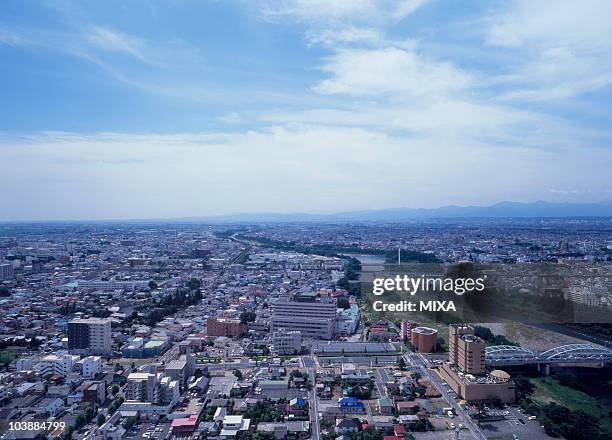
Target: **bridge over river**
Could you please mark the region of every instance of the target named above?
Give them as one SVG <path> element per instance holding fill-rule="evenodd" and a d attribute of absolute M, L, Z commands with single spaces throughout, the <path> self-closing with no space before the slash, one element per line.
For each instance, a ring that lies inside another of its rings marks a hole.
<path fill-rule="evenodd" d="M 485 360 L 487 365 L 498 366 L 504 366 L 534 364 L 542 365 L 559 364 L 600 364 L 612 362 L 612 349 L 607 348 L 596 344 L 586 343 L 580 343 L 576 344 L 569 344 L 556 347 L 543 352 L 537 352 L 524 347 L 504 345 L 487 347 L 485 350 Z"/>

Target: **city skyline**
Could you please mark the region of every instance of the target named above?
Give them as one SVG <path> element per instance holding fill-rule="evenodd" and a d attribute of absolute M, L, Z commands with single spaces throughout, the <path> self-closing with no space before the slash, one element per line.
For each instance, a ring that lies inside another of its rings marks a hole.
<path fill-rule="evenodd" d="M 0 23 L 0 54 L 3 58 L 0 130 L 0 182 L 11 190 L 5 195 L 0 220 L 155 218 L 220 215 L 241 212 L 334 212 L 401 207 L 430 208 L 448 205 L 488 205 L 501 201 L 597 202 L 612 197 L 608 167 L 611 161 L 609 112 L 612 50 L 611 11 L 605 2 L 467 2 L 460 5 L 431 0 L 323 2 L 312 0 L 276 2 L 113 2 L 104 4 L 67 2 L 39 3 L 5 2 Z"/>

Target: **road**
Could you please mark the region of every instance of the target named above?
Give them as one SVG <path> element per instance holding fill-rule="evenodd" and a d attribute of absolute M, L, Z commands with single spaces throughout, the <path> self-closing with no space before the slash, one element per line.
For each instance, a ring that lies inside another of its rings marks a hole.
<path fill-rule="evenodd" d="M 159 359 L 160 362 L 165 365 L 169 362 L 177 357 L 179 352 L 179 344 L 175 344 L 170 347 Z"/>
<path fill-rule="evenodd" d="M 315 386 L 316 364 L 312 357 L 308 356 L 304 356 L 302 359 L 304 367 L 309 377 L 309 381 L 312 386 L 308 394 L 309 404 L 309 410 L 311 429 L 311 439 L 318 440 L 320 437 L 318 400 L 316 395 Z"/>
<path fill-rule="evenodd" d="M 375 385 L 377 389 L 378 393 L 380 397 L 384 397 L 387 396 L 385 384 L 388 382 L 388 377 L 383 377 L 383 368 L 379 368 L 375 370 Z"/>
<path fill-rule="evenodd" d="M 406 353 L 404 356 L 409 365 L 412 365 L 417 367 L 423 376 L 426 376 L 442 395 L 443 397 L 455 411 L 461 422 L 470 432 L 475 439 L 486 440 L 486 437 L 466 412 L 446 390 L 450 387 L 444 386 L 441 379 L 438 375 L 427 368 L 427 362 L 423 356 L 417 353 Z"/>

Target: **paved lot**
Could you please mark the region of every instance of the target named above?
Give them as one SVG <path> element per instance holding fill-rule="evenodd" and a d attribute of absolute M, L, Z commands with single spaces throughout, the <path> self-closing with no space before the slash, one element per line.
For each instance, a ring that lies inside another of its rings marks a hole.
<path fill-rule="evenodd" d="M 130 440 L 138 440 L 142 439 L 149 440 L 160 440 L 166 438 L 170 429 L 170 423 L 142 423 L 129 431 L 126 438 Z"/>
<path fill-rule="evenodd" d="M 552 438 L 546 434 L 537 421 L 526 421 L 522 419 L 509 419 L 511 420 L 506 420 L 491 422 L 486 422 L 480 425 L 481 430 L 486 436 L 488 440 L 549 440 Z"/>
<path fill-rule="evenodd" d="M 449 440 L 451 437 L 451 431 L 429 431 L 427 432 L 412 432 L 412 433 L 416 440 Z M 460 436 L 460 440 L 476 440 L 467 430 L 462 430 Z"/>

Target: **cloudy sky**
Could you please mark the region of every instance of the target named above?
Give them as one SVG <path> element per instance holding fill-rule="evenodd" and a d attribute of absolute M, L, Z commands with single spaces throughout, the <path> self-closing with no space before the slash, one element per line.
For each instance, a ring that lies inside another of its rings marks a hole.
<path fill-rule="evenodd" d="M 489 204 L 504 200 L 598 201 L 612 199 L 612 7 L 608 0 L 468 1 L 437 0 L 133 1 L 37 1 L 4 0 L 0 6 L 0 183 L 3 188 L 0 219 L 87 219 L 173 217 L 245 212 L 327 212 L 394 207 L 435 207 L 448 204 Z"/>

